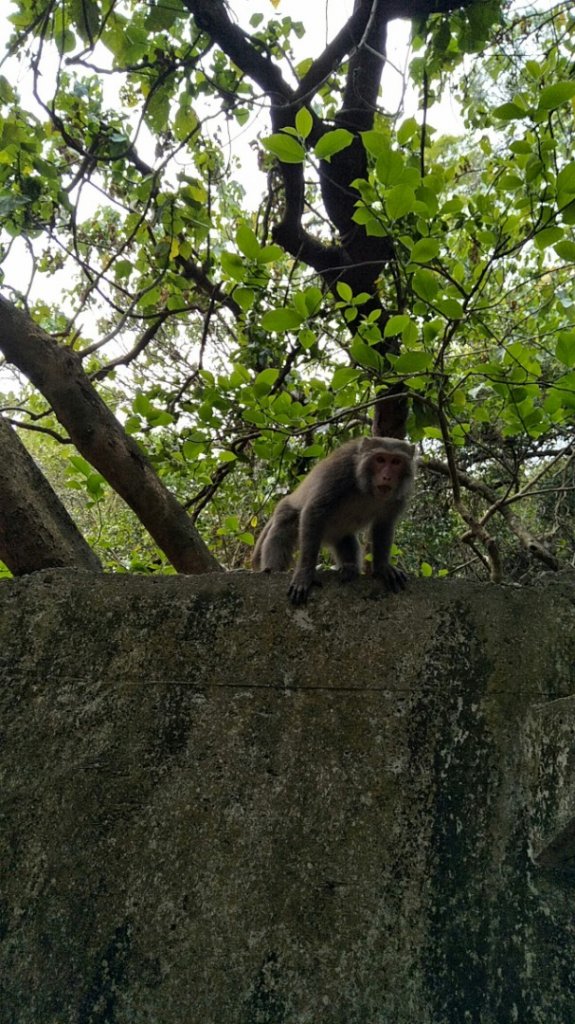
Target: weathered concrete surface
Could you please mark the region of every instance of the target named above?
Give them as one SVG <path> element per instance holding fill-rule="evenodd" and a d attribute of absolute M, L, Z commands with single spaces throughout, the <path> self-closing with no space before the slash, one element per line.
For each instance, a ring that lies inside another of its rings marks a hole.
<path fill-rule="evenodd" d="M 369 579 L 344 589 L 331 579 L 306 610 L 292 610 L 285 601 L 285 579 L 243 575 L 153 579 L 90 575 L 63 570 L 0 584 L 1 752 L 0 870 L 1 874 L 0 1024 L 514 1024 L 574 1024 L 575 1010 L 575 574 L 550 578 L 544 587 L 529 590 L 431 581 L 414 582 L 401 597 L 383 597 Z"/>

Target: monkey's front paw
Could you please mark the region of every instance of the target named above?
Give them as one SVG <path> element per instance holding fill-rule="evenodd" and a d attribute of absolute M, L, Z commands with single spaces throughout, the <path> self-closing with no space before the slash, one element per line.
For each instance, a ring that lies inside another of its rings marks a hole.
<path fill-rule="evenodd" d="M 379 570 L 374 576 L 382 581 L 385 587 L 394 593 L 398 593 L 405 588 L 408 580 L 407 574 L 400 569 L 390 565 L 388 565 Z"/>
<path fill-rule="evenodd" d="M 288 590 L 288 595 L 293 605 L 298 606 L 306 604 L 310 592 L 313 586 L 321 586 L 321 582 L 315 572 L 311 573 L 304 571 L 296 571 L 293 575 Z"/>

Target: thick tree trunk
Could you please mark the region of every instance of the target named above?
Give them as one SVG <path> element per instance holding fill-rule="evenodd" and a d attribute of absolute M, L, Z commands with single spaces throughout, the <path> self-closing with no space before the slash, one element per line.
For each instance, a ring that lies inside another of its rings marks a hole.
<path fill-rule="evenodd" d="M 95 467 L 132 509 L 177 571 L 184 573 L 199 573 L 216 570 L 220 567 L 207 548 L 187 513 L 163 484 L 133 439 L 126 434 L 121 425 L 99 396 L 84 372 L 79 357 L 71 350 L 60 346 L 27 315 L 0 296 L 0 348 L 8 361 L 18 367 L 44 396 L 80 453 Z"/>
<path fill-rule="evenodd" d="M 0 418 L 0 557 L 15 576 L 46 568 L 69 567 L 98 571 L 102 569 L 100 562 L 80 533 L 63 505 L 13 429 L 4 419 Z"/>

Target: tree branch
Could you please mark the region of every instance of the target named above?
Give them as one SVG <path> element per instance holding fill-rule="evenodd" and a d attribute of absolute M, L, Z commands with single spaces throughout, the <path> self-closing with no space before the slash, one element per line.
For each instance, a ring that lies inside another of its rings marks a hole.
<path fill-rule="evenodd" d="M 490 504 L 489 514 L 499 512 L 505 520 L 508 527 L 515 535 L 525 549 L 534 557 L 556 572 L 559 568 L 559 562 L 554 556 L 527 528 L 521 519 L 512 512 L 508 504 L 504 504 L 495 491 L 482 481 L 475 480 L 466 473 L 460 470 L 456 470 L 458 482 L 468 490 L 481 496 Z M 431 472 L 450 478 L 452 474 L 448 465 L 437 459 L 428 459 L 423 464 L 423 468 Z M 526 489 L 524 496 L 530 496 Z M 485 515 L 481 521 L 485 520 Z"/>
<path fill-rule="evenodd" d="M 42 392 L 77 448 L 133 510 L 175 568 L 182 573 L 201 573 L 220 568 L 183 508 L 163 484 L 133 439 L 127 435 L 119 422 L 104 403 L 84 372 L 79 356 L 70 349 L 61 347 L 25 313 L 0 296 L 0 348 L 9 363 L 13 363 Z"/>

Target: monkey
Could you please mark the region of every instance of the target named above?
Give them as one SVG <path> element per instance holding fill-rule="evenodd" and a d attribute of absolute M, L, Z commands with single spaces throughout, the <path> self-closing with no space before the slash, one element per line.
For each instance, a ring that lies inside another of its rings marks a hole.
<path fill-rule="evenodd" d="M 413 488 L 415 469 L 415 447 L 407 441 L 387 437 L 365 437 L 348 441 L 317 464 L 292 493 L 281 499 L 259 537 L 254 550 L 252 566 L 255 571 L 286 571 L 290 566 L 294 549 L 299 545 L 299 555 L 288 591 L 289 598 L 295 606 L 305 604 L 312 586 L 319 583 L 315 569 L 322 543 L 330 547 L 343 582 L 355 579 L 361 572 L 361 549 L 356 534 L 364 528 L 371 525 L 372 574 L 382 580 L 387 588 L 396 593 L 405 587 L 407 579 L 405 572 L 389 564 L 396 521 L 403 511 Z"/>

